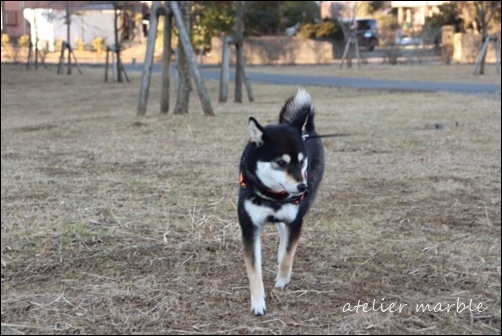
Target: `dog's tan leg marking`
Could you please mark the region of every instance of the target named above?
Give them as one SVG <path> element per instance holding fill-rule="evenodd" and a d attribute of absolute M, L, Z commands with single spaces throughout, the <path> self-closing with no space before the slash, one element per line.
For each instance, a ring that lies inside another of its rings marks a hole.
<path fill-rule="evenodd" d="M 251 309 L 254 315 L 260 316 L 266 314 L 265 296 L 264 287 L 262 279 L 261 260 L 261 248 L 260 243 L 258 240 L 255 244 L 255 248 L 254 251 L 246 249 L 244 255 L 250 287 L 251 299 Z"/>
<path fill-rule="evenodd" d="M 290 242 L 285 254 L 279 264 L 279 268 L 278 273 L 276 280 L 275 287 L 278 288 L 283 288 L 288 285 L 291 279 L 292 268 L 294 257 L 298 243 L 299 239 L 294 239 L 296 240 Z"/>

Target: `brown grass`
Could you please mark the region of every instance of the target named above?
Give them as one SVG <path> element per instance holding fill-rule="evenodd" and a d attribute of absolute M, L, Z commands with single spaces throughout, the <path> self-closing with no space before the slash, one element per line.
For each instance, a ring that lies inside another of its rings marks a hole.
<path fill-rule="evenodd" d="M 217 82 L 207 82 L 216 114 L 215 118 L 204 117 L 194 91 L 188 116 L 159 115 L 160 78 L 154 77 L 146 118 L 135 117 L 140 75 L 131 73 L 132 84 L 103 84 L 103 70 L 85 69 L 85 75 L 57 76 L 54 70 L 26 71 L 23 66 L 1 65 L 1 179 L 2 334 L 300 334 L 501 334 L 500 278 L 501 176 L 501 97 L 431 93 L 410 93 L 309 87 L 316 105 L 320 133 L 352 133 L 351 137 L 325 138 L 327 168 L 319 198 L 306 222 L 294 266 L 292 284 L 283 291 L 272 290 L 276 267 L 277 233 L 271 225 L 264 233 L 264 276 L 269 314 L 260 319 L 250 315 L 248 290 L 236 214 L 239 155 L 247 139 L 247 119 L 251 114 L 264 123 L 275 121 L 283 100 L 295 92 L 292 86 L 253 85 L 257 102 L 217 104 Z M 371 302 L 406 304 L 401 312 L 344 312 L 343 306 Z M 459 299 L 476 311 L 416 312 L 416 304 L 454 304 Z"/>

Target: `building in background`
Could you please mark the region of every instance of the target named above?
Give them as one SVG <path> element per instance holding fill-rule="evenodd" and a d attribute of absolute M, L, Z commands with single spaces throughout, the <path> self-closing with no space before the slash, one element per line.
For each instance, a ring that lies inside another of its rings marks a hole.
<path fill-rule="evenodd" d="M 403 26 L 414 27 L 419 26 L 423 26 L 425 23 L 427 18 L 435 14 L 439 13 L 439 6 L 440 6 L 446 3 L 450 3 L 452 1 L 391 1 L 391 6 L 393 9 L 397 9 L 397 15 L 398 23 Z"/>
<path fill-rule="evenodd" d="M 114 13 L 113 2 L 77 1 L 1 1 L 1 23 L 2 34 L 7 34 L 11 39 L 15 40 L 24 35 L 31 35 L 32 41 L 38 36 L 39 42 L 53 51 L 58 40 L 67 40 L 67 28 L 66 17 L 67 5 L 69 5 L 70 15 L 70 43 L 73 47 L 78 39 L 85 44 L 91 44 L 92 40 L 98 37 L 105 38 L 105 43 L 111 46 L 114 42 Z M 118 1 L 120 16 L 117 23 L 123 39 L 129 39 L 135 23 L 132 17 L 126 11 L 142 13 L 142 1 Z"/>

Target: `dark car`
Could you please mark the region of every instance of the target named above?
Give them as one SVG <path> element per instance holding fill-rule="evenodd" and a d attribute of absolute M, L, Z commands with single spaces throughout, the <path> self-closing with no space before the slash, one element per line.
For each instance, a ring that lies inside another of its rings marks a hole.
<path fill-rule="evenodd" d="M 371 51 L 375 49 L 379 42 L 378 25 L 376 19 L 357 18 L 355 19 L 349 19 L 344 21 L 347 27 L 347 31 L 354 31 L 358 42 L 359 46 Z"/>

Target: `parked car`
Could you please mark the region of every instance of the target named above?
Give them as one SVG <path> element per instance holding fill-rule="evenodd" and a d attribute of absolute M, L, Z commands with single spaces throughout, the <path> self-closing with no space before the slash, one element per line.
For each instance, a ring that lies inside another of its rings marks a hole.
<path fill-rule="evenodd" d="M 379 43 L 379 37 L 377 20 L 368 18 L 355 18 L 354 20 L 350 19 L 343 20 L 346 27 L 346 31 L 355 31 L 355 33 L 359 46 L 364 48 L 369 51 L 373 51 Z"/>
<path fill-rule="evenodd" d="M 424 43 L 424 42 L 422 38 L 407 36 L 409 35 L 401 35 L 400 37 L 396 38 L 396 42 L 395 40 L 396 45 L 400 45 L 404 46 L 409 45 L 420 45 Z"/>

